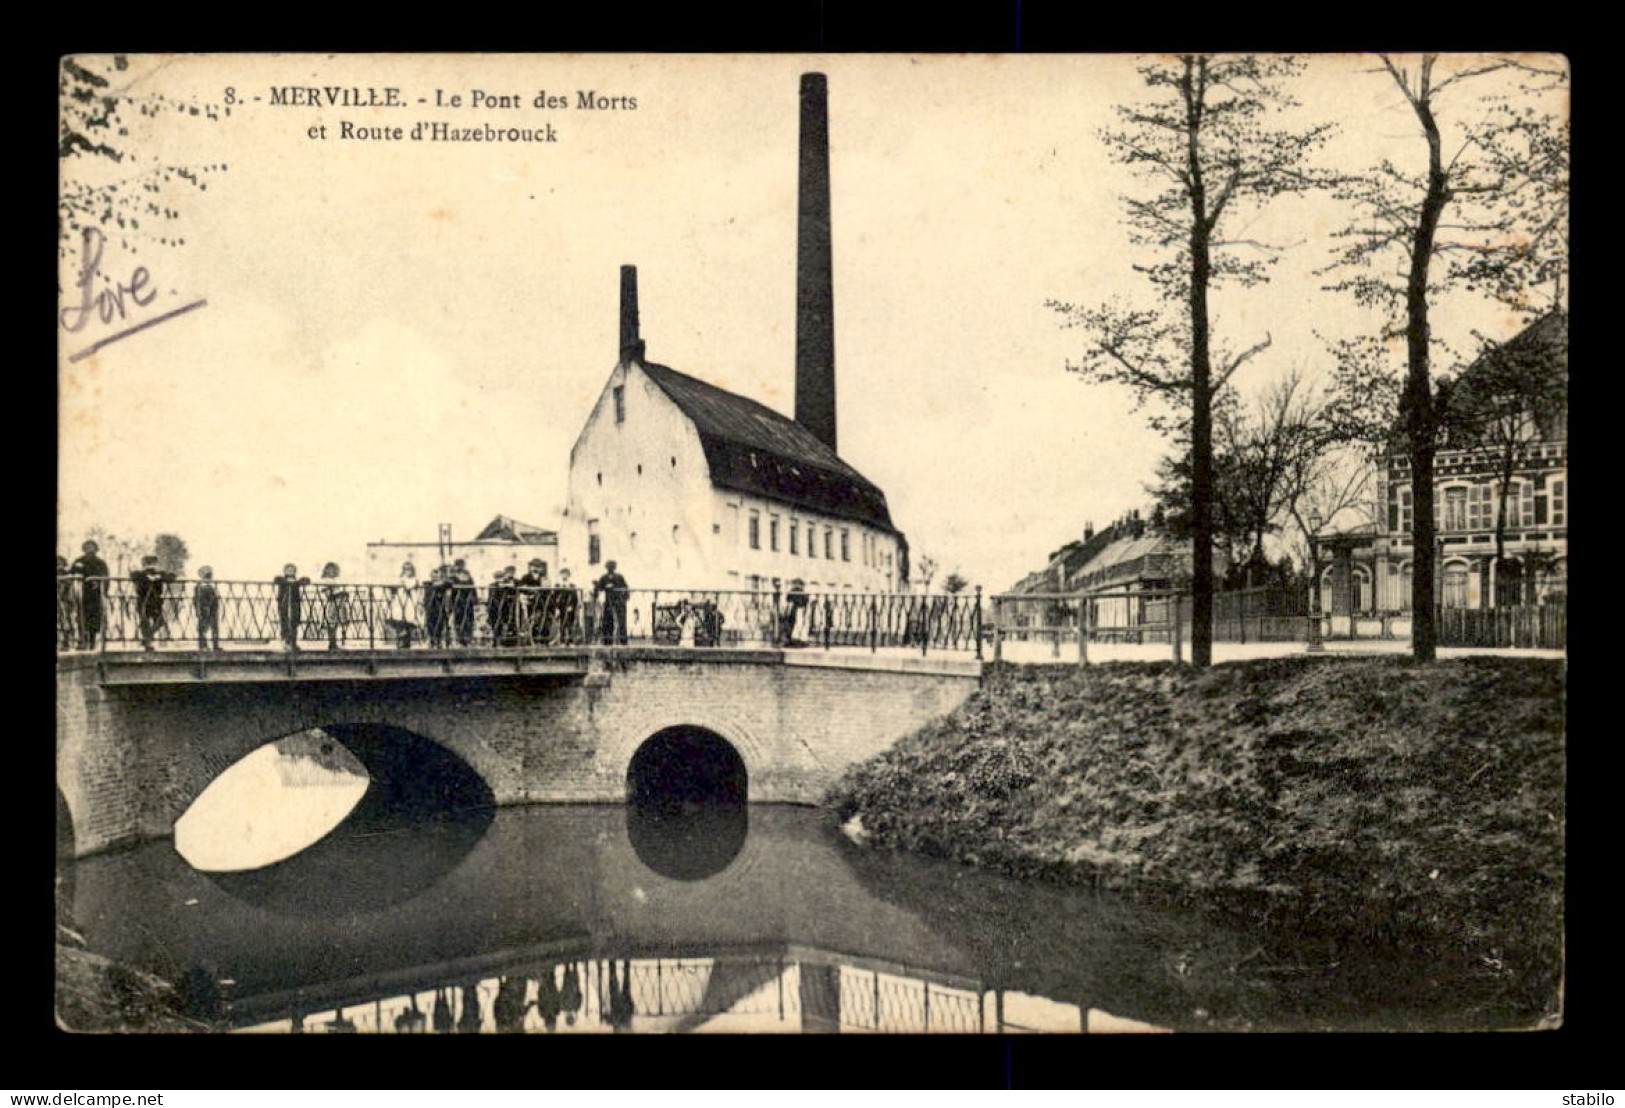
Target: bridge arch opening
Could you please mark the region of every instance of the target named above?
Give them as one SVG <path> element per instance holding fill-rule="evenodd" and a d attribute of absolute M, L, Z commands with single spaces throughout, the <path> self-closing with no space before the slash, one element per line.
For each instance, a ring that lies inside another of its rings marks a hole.
<path fill-rule="evenodd" d="M 645 809 L 673 813 L 742 805 L 748 798 L 748 775 L 742 756 L 725 738 L 703 727 L 680 725 L 662 729 L 644 741 L 632 755 L 627 774 L 627 796 L 629 803 Z"/>
<path fill-rule="evenodd" d="M 438 824 L 477 825 L 476 838 L 489 823 L 496 802 L 489 786 L 461 757 L 424 736 L 390 725 L 368 723 L 315 726 L 262 744 L 214 776 L 174 825 L 175 848 L 191 866 L 214 877 L 287 871 L 293 887 L 307 886 L 332 899 L 342 886 L 351 891 L 390 881 L 379 866 L 358 857 L 356 843 L 380 844 L 412 837 L 390 834 Z M 374 900 L 381 887 L 362 898 Z"/>
<path fill-rule="evenodd" d="M 728 741 L 708 729 L 685 725 L 662 729 L 644 742 L 633 755 L 627 773 L 627 833 L 635 852 L 642 863 L 660 876 L 679 881 L 700 881 L 722 872 L 741 852 L 748 834 L 748 774 L 742 757 Z"/>

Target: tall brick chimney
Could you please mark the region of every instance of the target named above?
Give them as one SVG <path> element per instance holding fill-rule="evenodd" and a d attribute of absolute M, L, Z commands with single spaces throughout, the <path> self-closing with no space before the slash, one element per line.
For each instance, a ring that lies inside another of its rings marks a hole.
<path fill-rule="evenodd" d="M 828 126 L 826 76 L 809 72 L 801 77 L 797 281 L 795 420 L 835 451 L 837 447 Z"/>
<path fill-rule="evenodd" d="M 639 336 L 639 317 L 636 267 L 631 265 L 621 265 L 620 270 L 620 308 L 619 337 L 620 359 L 623 364 L 642 359 L 645 346 Z"/>

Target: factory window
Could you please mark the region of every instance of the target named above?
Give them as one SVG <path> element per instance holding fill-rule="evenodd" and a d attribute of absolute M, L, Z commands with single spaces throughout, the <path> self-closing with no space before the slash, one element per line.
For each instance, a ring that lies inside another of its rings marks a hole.
<path fill-rule="evenodd" d="M 826 527 L 824 533 L 824 557 L 832 561 L 834 557 L 833 546 L 833 528 Z"/>
<path fill-rule="evenodd" d="M 589 520 L 588 525 L 589 530 L 588 543 L 588 564 L 593 565 L 599 564 L 601 557 L 601 540 L 598 531 L 598 520 Z"/>
<path fill-rule="evenodd" d="M 625 409 L 624 386 L 616 386 L 613 390 L 613 396 L 615 411 L 615 419 L 617 424 L 623 423 L 625 419 Z"/>
<path fill-rule="evenodd" d="M 771 515 L 769 523 L 769 544 L 771 552 L 777 552 L 779 549 L 779 539 L 780 521 L 778 515 Z"/>
<path fill-rule="evenodd" d="M 789 529 L 790 548 L 788 552 L 792 555 L 798 555 L 800 552 L 800 529 L 799 524 L 792 519 Z"/>
<path fill-rule="evenodd" d="M 840 543 L 841 557 L 842 561 L 850 561 L 849 531 L 843 529 L 840 534 Z"/>
<path fill-rule="evenodd" d="M 816 557 L 816 527 L 810 523 L 807 528 L 807 556 L 810 558 Z"/>
<path fill-rule="evenodd" d="M 641 476 L 642 472 L 642 467 L 640 462 L 636 467 L 637 475 Z"/>
<path fill-rule="evenodd" d="M 596 475 L 596 481 L 601 488 L 602 484 L 602 473 L 598 472 Z"/>
<path fill-rule="evenodd" d="M 749 545 L 751 549 L 760 549 L 760 519 L 758 511 L 752 510 L 749 516 L 748 529 Z"/>

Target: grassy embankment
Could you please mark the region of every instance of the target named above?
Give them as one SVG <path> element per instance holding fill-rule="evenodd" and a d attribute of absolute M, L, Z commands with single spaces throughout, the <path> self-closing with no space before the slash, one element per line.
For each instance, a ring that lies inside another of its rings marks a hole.
<path fill-rule="evenodd" d="M 1017 876 L 1057 879 L 1213 907 L 1282 933 L 1373 951 L 1425 947 L 1495 973 L 1540 1006 L 1554 1005 L 1562 963 L 1564 663 L 1538 659 L 1470 658 L 1416 666 L 1401 658 L 1349 659 L 1299 657 L 1222 665 L 1203 672 L 1167 664 L 1116 663 L 1092 667 L 1000 667 L 960 710 L 842 777 L 825 801 L 865 844 L 960 860 Z"/>
<path fill-rule="evenodd" d="M 56 1013 L 59 1026 L 66 1030 L 82 1032 L 188 1032 L 209 1030 L 208 1026 L 183 1015 L 172 985 L 156 976 L 118 964 L 83 949 L 73 938 L 59 935 L 56 950 Z"/>

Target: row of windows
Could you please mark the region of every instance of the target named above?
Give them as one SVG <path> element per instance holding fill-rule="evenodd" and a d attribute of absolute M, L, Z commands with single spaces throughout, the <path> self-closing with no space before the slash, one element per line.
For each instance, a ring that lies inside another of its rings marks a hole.
<path fill-rule="evenodd" d="M 748 515 L 748 542 L 751 549 L 762 549 L 761 519 L 759 511 L 752 509 Z M 781 550 L 781 521 L 778 515 L 770 515 L 768 522 L 768 547 L 773 553 Z M 789 551 L 792 555 L 800 554 L 802 543 L 801 527 L 797 521 L 791 520 L 788 527 Z M 805 543 L 808 558 L 818 558 L 818 526 L 810 523 L 806 526 Z M 828 560 L 835 560 L 836 532 L 827 525 L 823 530 L 823 557 Z M 839 556 L 842 561 L 851 561 L 850 534 L 847 529 L 839 531 Z"/>
<path fill-rule="evenodd" d="M 1435 525 L 1443 531 L 1483 531 L 1495 528 L 1499 504 L 1495 489 L 1489 484 L 1449 485 L 1435 490 Z M 1566 480 L 1558 476 L 1540 484 L 1529 480 L 1515 481 L 1509 487 L 1506 499 L 1506 525 L 1510 527 L 1567 526 Z M 1410 486 L 1391 486 L 1389 491 L 1388 524 L 1390 532 L 1405 534 L 1411 532 L 1413 524 L 1413 494 Z"/>
<path fill-rule="evenodd" d="M 1450 561 L 1441 568 L 1439 583 L 1439 603 L 1446 608 L 1472 608 L 1475 594 L 1481 603 L 1483 598 L 1472 589 L 1473 569 L 1463 562 Z M 1530 590 L 1522 563 L 1515 559 L 1501 563 L 1498 576 L 1504 604 L 1518 603 L 1520 595 Z M 1532 592 L 1541 599 L 1566 592 L 1567 562 L 1559 559 L 1535 573 Z M 1352 609 L 1358 612 L 1373 611 L 1376 607 L 1371 588 L 1371 574 L 1367 566 L 1351 566 L 1349 581 Z M 1387 575 L 1398 579 L 1392 591 L 1392 601 L 1403 611 L 1411 608 L 1412 564 L 1407 562 L 1397 566 L 1389 563 Z M 1323 611 L 1332 610 L 1336 576 L 1333 566 L 1323 571 L 1321 593 Z"/>
<path fill-rule="evenodd" d="M 745 578 L 745 587 L 751 591 L 772 591 L 783 588 L 785 583 L 780 579 L 764 575 L 750 575 Z M 834 582 L 824 583 L 816 581 L 805 581 L 804 588 L 810 593 L 845 591 L 857 591 L 852 583 L 840 584 Z M 730 577 L 739 577 L 737 571 L 730 571 Z"/>

